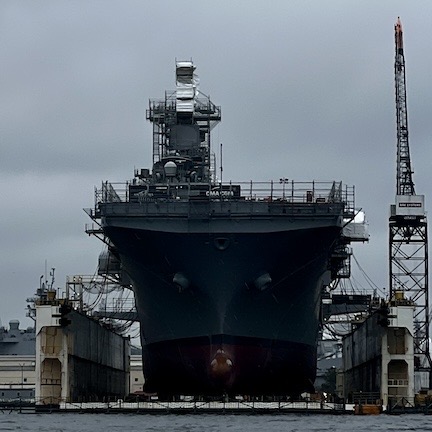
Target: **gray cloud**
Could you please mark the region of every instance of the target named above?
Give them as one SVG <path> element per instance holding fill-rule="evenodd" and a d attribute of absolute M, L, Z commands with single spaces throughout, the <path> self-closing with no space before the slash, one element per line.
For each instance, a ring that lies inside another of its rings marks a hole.
<path fill-rule="evenodd" d="M 432 59 L 429 46 L 432 5 L 426 1 L 417 1 L 415 7 L 403 1 L 362 2 L 356 5 L 341 1 L 216 2 L 67 1 L 21 2 L 6 0 L 0 4 L 0 60 L 3 67 L 0 82 L 0 166 L 3 204 L 0 231 L 2 237 L 1 262 L 3 290 L 8 302 L 0 307 L 0 317 L 5 324 L 10 318 L 23 318 L 24 298 L 31 295 L 44 269 L 45 258 L 57 269 L 57 285 L 63 286 L 65 274 L 94 273 L 100 243 L 85 236 L 82 225 L 89 221 L 81 208 L 93 206 L 93 186 L 104 180 L 122 181 L 132 177 L 133 168 L 151 165 L 151 127 L 144 122 L 148 98 L 162 97 L 165 89 L 174 88 L 174 60 L 194 58 L 201 81 L 201 90 L 222 106 L 223 123 L 214 131 L 214 143 L 224 142 L 224 180 L 271 180 L 283 176 L 300 181 L 340 179 L 357 187 L 357 205 L 367 211 L 372 237 L 369 245 L 356 247 L 356 256 L 379 286 L 387 285 L 387 228 L 388 206 L 394 199 L 396 146 L 393 70 L 393 24 L 399 14 L 404 24 L 407 67 L 410 138 L 417 191 L 428 196 L 431 182 L 430 118 L 432 97 L 429 79 Z"/>

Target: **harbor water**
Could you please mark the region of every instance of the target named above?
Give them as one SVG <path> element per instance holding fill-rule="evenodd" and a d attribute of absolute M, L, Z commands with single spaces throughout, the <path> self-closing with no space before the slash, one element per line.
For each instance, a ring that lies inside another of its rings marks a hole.
<path fill-rule="evenodd" d="M 2 411 L 0 415 L 0 432 L 7 431 L 94 432 L 102 431 L 106 432 L 117 431 L 121 432 L 150 431 L 196 432 L 243 431 L 251 432 L 256 431 L 274 432 L 285 431 L 327 431 L 331 432 L 354 431 L 376 432 L 381 431 L 430 431 L 432 427 L 432 417 L 423 414 L 363 416 L 345 415 L 300 415 L 296 414 L 276 415 L 215 415 L 205 414 L 195 415 L 191 414 L 175 415 L 109 414 L 23 414 Z"/>

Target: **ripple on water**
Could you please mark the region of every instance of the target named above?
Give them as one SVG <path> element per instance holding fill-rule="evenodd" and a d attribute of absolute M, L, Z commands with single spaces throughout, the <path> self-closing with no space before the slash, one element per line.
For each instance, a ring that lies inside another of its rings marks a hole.
<path fill-rule="evenodd" d="M 129 432 L 217 432 L 221 431 L 240 432 L 280 432 L 284 431 L 298 432 L 302 431 L 321 432 L 385 432 L 414 431 L 420 432 L 432 430 L 432 418 L 421 414 L 415 415 L 391 416 L 387 415 L 373 416 L 331 415 L 299 415 L 295 414 L 273 415 L 217 415 L 207 414 L 167 415 L 121 414 L 38 414 L 0 413 L 0 432 L 13 430 L 41 432 L 110 432 L 114 431 Z"/>

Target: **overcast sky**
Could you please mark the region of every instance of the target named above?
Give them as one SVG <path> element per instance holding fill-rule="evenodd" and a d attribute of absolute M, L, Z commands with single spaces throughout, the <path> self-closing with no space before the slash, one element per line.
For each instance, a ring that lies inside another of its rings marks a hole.
<path fill-rule="evenodd" d="M 0 7 L 0 180 L 1 184 L 0 251 L 1 290 L 0 317 L 4 325 L 11 319 L 19 319 L 24 327 L 32 323 L 25 317 L 25 299 L 33 294 L 46 267 L 56 267 L 56 286 L 64 287 L 66 275 L 94 274 L 102 243 L 84 233 L 84 225 L 91 222 L 82 209 L 94 205 L 94 189 L 102 180 L 123 181 L 132 178 L 134 168 L 151 166 L 151 126 L 144 121 L 148 99 L 162 97 L 165 90 L 175 88 L 175 59 L 194 59 L 203 92 L 222 108 L 222 123 L 214 132 L 213 141 L 224 143 L 224 181 L 272 180 L 283 176 L 297 181 L 340 180 L 356 187 L 356 205 L 366 210 L 372 236 L 368 245 L 356 245 L 354 251 L 363 268 L 380 288 L 388 285 L 388 212 L 395 195 L 396 131 L 394 93 L 394 24 L 399 14 L 403 22 L 407 79 L 410 144 L 417 193 L 425 193 L 427 209 L 431 199 L 432 88 L 429 81 L 432 68 L 431 31 L 432 5 L 430 1 L 365 0 L 361 1 L 245 1 L 125 1 L 1 0 Z"/>

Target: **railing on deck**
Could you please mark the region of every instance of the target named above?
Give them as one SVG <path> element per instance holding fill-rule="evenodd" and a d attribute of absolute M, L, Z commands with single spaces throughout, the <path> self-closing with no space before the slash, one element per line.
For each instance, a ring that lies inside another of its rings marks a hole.
<path fill-rule="evenodd" d="M 140 202 L 189 200 L 196 197 L 196 192 L 199 188 L 201 196 L 217 200 L 235 200 L 295 203 L 344 203 L 347 211 L 353 212 L 355 208 L 354 195 L 354 186 L 347 186 L 339 182 L 298 182 L 281 179 L 280 181 L 260 182 L 232 182 L 220 184 L 184 183 L 167 183 L 150 186 L 136 182 L 117 183 L 103 182 L 101 189 L 95 189 L 95 204 L 104 203 L 129 202 L 133 199 Z M 157 188 L 157 194 L 148 193 L 149 187 Z M 131 185 L 134 192 L 131 198 Z"/>

